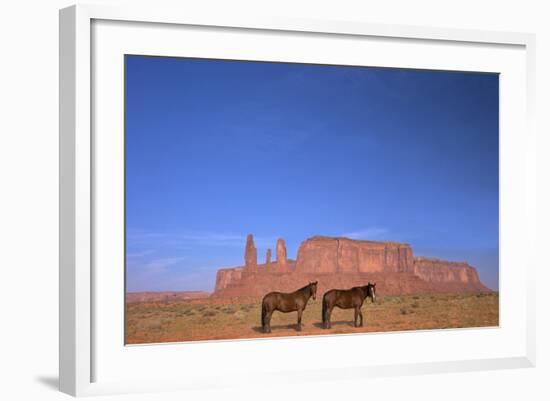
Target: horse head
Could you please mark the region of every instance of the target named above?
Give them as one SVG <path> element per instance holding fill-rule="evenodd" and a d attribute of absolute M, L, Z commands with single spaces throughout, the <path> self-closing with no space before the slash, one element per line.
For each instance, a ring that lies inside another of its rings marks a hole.
<path fill-rule="evenodd" d="M 316 300 L 317 284 L 319 282 L 315 281 L 314 282 L 310 282 L 310 288 L 313 300 Z"/>
<path fill-rule="evenodd" d="M 376 283 L 371 284 L 370 281 L 367 286 L 368 290 L 367 296 L 370 296 L 374 304 L 376 297 Z"/>

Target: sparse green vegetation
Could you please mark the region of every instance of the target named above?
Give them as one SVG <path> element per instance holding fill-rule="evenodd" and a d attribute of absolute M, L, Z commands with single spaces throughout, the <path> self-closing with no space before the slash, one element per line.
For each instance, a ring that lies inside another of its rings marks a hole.
<path fill-rule="evenodd" d="M 398 331 L 406 330 L 496 326 L 499 322 L 498 315 L 499 298 L 497 292 L 486 294 L 432 294 L 408 296 L 379 296 L 376 303 L 366 301 L 362 309 L 365 325 L 362 329 L 353 327 L 353 310 L 334 309 L 332 317 L 333 328 L 328 330 L 321 329 L 321 297 L 310 301 L 303 315 L 303 329 L 300 333 L 295 330 L 296 313 L 283 314 L 275 311 L 272 320 L 272 333 L 268 335 L 262 333 L 260 329 L 260 300 L 247 299 L 178 301 L 142 303 L 131 303 L 126 305 L 126 343 L 145 343 L 263 337 L 330 334 L 341 333 Z"/>
<path fill-rule="evenodd" d="M 236 309 L 231 306 L 228 306 L 221 309 L 222 312 L 227 314 L 231 314 L 235 313 Z"/>

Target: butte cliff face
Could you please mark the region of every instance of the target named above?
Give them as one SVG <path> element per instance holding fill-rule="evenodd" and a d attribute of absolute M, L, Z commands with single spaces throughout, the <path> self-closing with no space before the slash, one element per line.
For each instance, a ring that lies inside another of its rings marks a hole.
<path fill-rule="evenodd" d="M 417 257 L 414 261 L 413 273 L 427 282 L 434 283 L 446 283 L 455 285 L 458 287 L 468 287 L 474 290 L 484 291 L 488 289 L 480 282 L 476 269 L 465 262 L 451 262 L 433 258 Z"/>
<path fill-rule="evenodd" d="M 401 243 L 358 240 L 340 237 L 328 237 L 316 236 L 302 242 L 299 248 L 296 261 L 287 258 L 284 240 L 278 239 L 276 249 L 276 262 L 260 265 L 256 264 L 256 249 L 253 244 L 253 239 L 250 234 L 247 239 L 245 258 L 245 266 L 218 270 L 214 296 L 261 296 L 271 291 L 292 291 L 312 280 L 319 280 L 319 291 L 324 291 L 330 288 L 347 288 L 370 281 L 376 281 L 379 292 L 388 295 L 434 292 L 480 292 L 489 291 L 480 281 L 475 268 L 463 262 L 454 262 L 413 256 L 413 251 L 410 245 Z"/>
<path fill-rule="evenodd" d="M 358 240 L 353 240 L 346 238 L 320 237 L 314 237 L 303 242 L 299 247 L 296 270 L 300 272 L 327 274 L 342 273 L 409 272 L 413 271 L 413 255 L 411 247 L 407 244 Z"/>

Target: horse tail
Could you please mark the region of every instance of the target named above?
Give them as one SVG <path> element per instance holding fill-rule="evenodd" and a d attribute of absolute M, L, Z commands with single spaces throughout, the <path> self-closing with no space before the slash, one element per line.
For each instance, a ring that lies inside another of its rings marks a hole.
<path fill-rule="evenodd" d="M 261 322 L 262 328 L 265 328 L 266 322 L 265 324 L 265 320 L 267 312 L 267 306 L 265 300 L 265 298 L 262 302 L 261 313 Z"/>
<path fill-rule="evenodd" d="M 322 318 L 323 326 L 326 322 L 327 304 L 328 302 L 326 298 L 326 293 L 324 297 L 323 295 L 322 306 Z"/>

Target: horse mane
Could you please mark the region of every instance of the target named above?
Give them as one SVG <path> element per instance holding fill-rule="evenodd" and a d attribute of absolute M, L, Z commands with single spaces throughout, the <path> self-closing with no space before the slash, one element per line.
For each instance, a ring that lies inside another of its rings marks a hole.
<path fill-rule="evenodd" d="M 313 283 L 308 283 L 308 284 L 301 288 L 296 291 L 300 291 L 304 290 L 309 287 L 313 285 L 311 284 L 315 284 Z"/>

